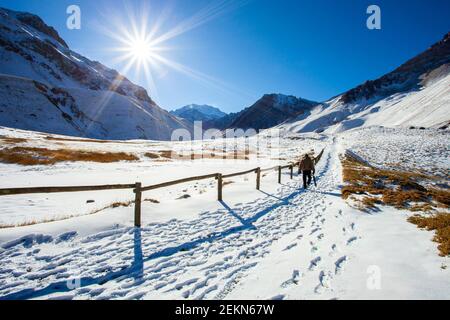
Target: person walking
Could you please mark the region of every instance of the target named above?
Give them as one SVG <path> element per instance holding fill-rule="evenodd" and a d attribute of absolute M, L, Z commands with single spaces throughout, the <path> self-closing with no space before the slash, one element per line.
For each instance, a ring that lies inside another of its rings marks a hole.
<path fill-rule="evenodd" d="M 309 154 L 305 154 L 301 160 L 300 162 L 299 169 L 302 172 L 303 176 L 303 183 L 304 189 L 308 189 L 306 188 L 311 184 L 312 176 L 313 172 L 315 172 L 315 167 L 314 160 Z"/>

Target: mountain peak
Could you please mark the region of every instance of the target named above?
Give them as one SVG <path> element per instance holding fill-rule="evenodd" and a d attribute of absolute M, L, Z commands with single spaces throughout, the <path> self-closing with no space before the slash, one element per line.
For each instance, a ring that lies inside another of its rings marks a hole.
<path fill-rule="evenodd" d="M 62 39 L 57 31 L 52 27 L 46 24 L 39 16 L 26 12 L 18 12 L 3 8 L 0 8 L 0 15 L 6 16 L 4 15 L 15 17 L 19 21 L 28 26 L 33 28 L 38 31 L 50 37 L 68 49 L 67 43 Z"/>
<path fill-rule="evenodd" d="M 301 115 L 307 115 L 313 107 L 319 104 L 318 102 L 311 101 L 290 95 L 271 93 L 273 94 L 265 94 L 257 101 L 253 105 L 236 115 L 229 127 L 247 129 L 252 128 L 257 130 L 269 128 L 277 125 L 291 118 Z"/>
<path fill-rule="evenodd" d="M 344 93 L 340 99 L 342 103 L 353 103 L 359 100 L 370 100 L 376 98 L 382 98 L 390 95 L 395 92 L 406 91 L 416 88 L 420 83 L 420 76 L 433 70 L 446 63 L 450 63 L 450 31 L 438 42 L 433 45 L 425 51 L 409 60 L 393 71 L 375 80 L 369 80 L 359 86 Z"/>
<path fill-rule="evenodd" d="M 197 121 L 206 121 L 215 120 L 223 117 L 228 115 L 219 109 L 219 108 L 204 104 L 205 105 L 195 104 L 191 104 L 183 107 L 170 112 L 174 115 L 192 122 Z"/>

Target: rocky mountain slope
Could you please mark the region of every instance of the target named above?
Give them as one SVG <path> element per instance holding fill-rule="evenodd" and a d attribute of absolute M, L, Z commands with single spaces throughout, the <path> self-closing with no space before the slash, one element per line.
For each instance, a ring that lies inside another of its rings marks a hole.
<path fill-rule="evenodd" d="M 343 131 L 357 127 L 380 125 L 393 127 L 398 126 L 413 126 L 446 128 L 450 122 L 450 33 L 446 33 L 443 39 L 422 53 L 408 61 L 395 70 L 373 81 L 369 81 L 334 98 L 315 107 L 308 116 L 302 115 L 292 119 L 281 127 L 296 132 L 327 132 L 331 133 Z"/>
<path fill-rule="evenodd" d="M 92 61 L 71 50 L 55 29 L 47 25 L 37 16 L 27 13 L 17 12 L 0 8 L 0 126 L 101 139 L 145 139 L 168 140 L 173 130 L 179 128 L 191 129 L 187 122 L 173 116 L 159 107 L 150 97 L 145 89 L 134 84 L 116 71 L 108 68 L 98 62 Z"/>
<path fill-rule="evenodd" d="M 206 123 L 206 127 L 214 127 L 219 129 L 234 128 L 248 129 L 251 128 L 258 130 L 272 127 L 284 122 L 288 119 L 301 115 L 308 116 L 312 108 L 319 103 L 300 98 L 281 94 L 266 94 L 251 106 L 238 113 L 230 114 L 220 119 Z"/>

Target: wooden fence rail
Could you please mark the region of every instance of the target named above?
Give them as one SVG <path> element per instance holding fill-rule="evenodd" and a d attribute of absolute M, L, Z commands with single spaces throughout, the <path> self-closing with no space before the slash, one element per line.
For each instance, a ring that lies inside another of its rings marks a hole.
<path fill-rule="evenodd" d="M 200 176 L 196 176 L 177 180 L 162 183 L 145 187 L 142 188 L 142 192 L 143 192 L 160 188 L 162 188 L 175 185 L 189 182 L 193 181 L 206 180 L 204 179 L 217 178 L 218 174 L 220 173 L 216 173 L 212 174 Z"/>
<path fill-rule="evenodd" d="M 297 162 L 282 166 L 275 166 L 270 168 L 262 169 L 260 167 L 240 172 L 223 175 L 224 174 L 219 173 L 190 177 L 143 187 L 141 182 L 130 184 L 97 185 L 95 186 L 72 186 L 50 187 L 11 188 L 0 189 L 0 196 L 27 194 L 50 193 L 80 192 L 87 191 L 113 190 L 126 189 L 133 189 L 135 196 L 134 219 L 136 228 L 141 226 L 141 213 L 142 193 L 148 191 L 175 185 L 189 182 L 215 178 L 218 183 L 218 193 L 217 197 L 219 202 L 223 200 L 223 179 L 244 175 L 252 173 L 256 173 L 256 189 L 260 191 L 261 181 L 261 173 L 276 170 L 278 171 L 278 183 L 281 183 L 282 171 L 284 169 L 290 169 L 290 179 L 293 179 L 293 170 L 295 166 L 299 166 L 301 164 Z M 316 164 L 324 152 L 322 151 L 316 162 Z"/>
<path fill-rule="evenodd" d="M 251 173 L 256 173 L 258 169 L 259 168 L 254 168 L 256 169 L 246 170 L 248 171 L 239 172 L 225 175 L 221 176 L 224 178 L 228 178 L 244 175 Z"/>
<path fill-rule="evenodd" d="M 11 195 L 27 194 L 48 193 L 78 192 L 87 191 L 111 190 L 120 189 L 131 189 L 135 187 L 135 184 L 118 184 L 114 185 L 108 185 L 86 186 L 71 186 L 63 187 L 65 186 L 51 187 L 38 187 L 20 188 L 16 188 L 0 189 L 0 196 Z"/>

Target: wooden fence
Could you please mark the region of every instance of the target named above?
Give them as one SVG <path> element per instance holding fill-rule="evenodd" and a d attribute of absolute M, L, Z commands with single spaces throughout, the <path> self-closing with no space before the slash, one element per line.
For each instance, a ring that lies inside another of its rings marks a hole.
<path fill-rule="evenodd" d="M 249 170 L 224 175 L 220 173 L 208 174 L 210 175 L 197 176 L 166 182 L 143 187 L 141 182 L 130 184 L 99 185 L 93 186 L 75 186 L 53 187 L 41 187 L 19 188 L 10 188 L 0 189 L 0 196 L 27 194 L 50 193 L 57 193 L 76 192 L 109 190 L 132 189 L 135 195 L 134 218 L 134 223 L 136 227 L 141 227 L 141 211 L 142 193 L 148 191 L 180 184 L 194 181 L 198 181 L 208 179 L 215 179 L 218 183 L 218 193 L 217 197 L 219 202 L 223 200 L 223 179 L 255 173 L 256 175 L 256 189 L 260 191 L 261 179 L 261 173 L 276 170 L 278 171 L 278 183 L 281 184 L 282 170 L 286 169 L 290 169 L 290 179 L 293 179 L 293 173 L 294 167 L 299 166 L 300 162 L 296 162 L 283 166 L 278 166 L 262 169 L 260 167 Z M 319 161 L 324 151 L 323 150 L 316 159 L 316 163 Z"/>

